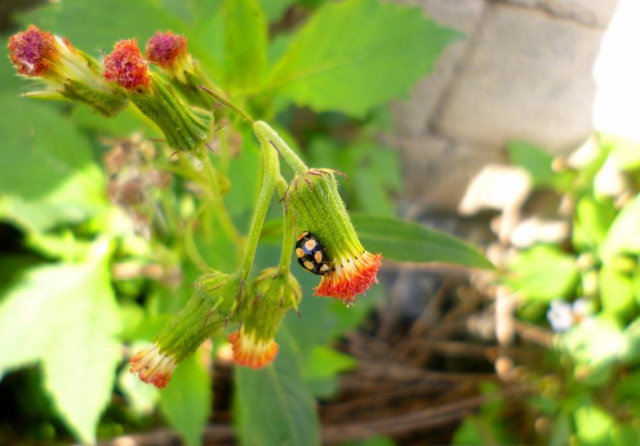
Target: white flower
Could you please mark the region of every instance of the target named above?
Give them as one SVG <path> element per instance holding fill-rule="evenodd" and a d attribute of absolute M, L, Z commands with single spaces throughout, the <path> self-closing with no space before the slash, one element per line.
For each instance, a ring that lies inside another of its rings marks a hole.
<path fill-rule="evenodd" d="M 590 319 L 591 307 L 590 302 L 585 298 L 579 298 L 572 304 L 563 300 L 557 299 L 553 300 L 547 313 L 547 317 L 552 327 L 555 332 L 563 332 L 567 331 L 572 327 L 585 321 Z"/>

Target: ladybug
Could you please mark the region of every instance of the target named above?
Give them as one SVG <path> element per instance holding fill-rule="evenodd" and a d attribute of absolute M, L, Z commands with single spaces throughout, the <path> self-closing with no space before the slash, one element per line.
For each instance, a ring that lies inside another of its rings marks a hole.
<path fill-rule="evenodd" d="M 314 235 L 307 231 L 305 231 L 299 235 L 296 244 L 295 253 L 299 264 L 306 270 L 314 274 L 321 275 L 327 274 L 331 269 L 325 250 L 321 243 Z"/>

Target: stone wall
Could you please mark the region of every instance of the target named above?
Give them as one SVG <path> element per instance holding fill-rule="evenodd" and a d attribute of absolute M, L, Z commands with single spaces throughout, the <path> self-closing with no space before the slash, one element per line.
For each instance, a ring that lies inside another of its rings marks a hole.
<path fill-rule="evenodd" d="M 593 104 L 596 88 L 593 76 L 593 68 L 604 32 L 616 8 L 617 0 L 396 0 L 403 3 L 421 6 L 427 15 L 440 23 L 461 31 L 467 38 L 448 47 L 433 72 L 416 86 L 409 100 L 395 104 L 394 110 L 398 131 L 391 142 L 402 151 L 404 165 L 405 199 L 413 204 L 413 214 L 422 210 L 455 210 L 471 178 L 487 163 L 506 163 L 505 145 L 511 140 L 524 140 L 556 153 L 572 150 L 587 138 L 592 129 Z"/>

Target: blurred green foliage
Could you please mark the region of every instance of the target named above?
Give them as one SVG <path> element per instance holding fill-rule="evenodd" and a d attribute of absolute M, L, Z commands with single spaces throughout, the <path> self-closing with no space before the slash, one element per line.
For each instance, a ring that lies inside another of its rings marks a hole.
<path fill-rule="evenodd" d="M 566 219 L 572 224 L 569 238 L 553 243 L 538 243 L 517 253 L 503 277 L 503 281 L 518 298 L 521 305 L 517 314 L 523 319 L 554 331 L 552 351 L 531 377 L 539 393 L 529 401 L 532 413 L 551 424 L 539 433 L 540 444 L 562 445 L 575 444 L 594 446 L 616 445 L 625 446 L 637 445 L 640 432 L 640 396 L 637 391 L 640 356 L 639 330 L 640 322 L 640 162 L 640 145 L 623 139 L 600 135 L 569 157 L 555 158 L 542 150 L 527 144 L 515 143 L 510 146 L 511 161 L 528 172 L 538 191 L 553 191 L 565 205 L 555 218 Z M 470 438 L 471 426 L 465 426 L 458 434 L 460 438 Z M 488 444 L 485 435 L 482 439 L 464 444 Z M 482 417 L 482 423 L 491 423 L 491 414 Z M 491 432 L 502 432 L 492 427 Z"/>
<path fill-rule="evenodd" d="M 5 431 L 7 435 L 52 441 L 71 436 L 84 443 L 157 424 L 154 407 L 189 445 L 198 445 L 212 407 L 211 363 L 226 344 L 223 332 L 178 368 L 169 386 L 160 392 L 135 380 L 127 371 L 125 357 L 145 341 L 149 341 L 190 296 L 188 286 L 199 273 L 203 262 L 210 267 L 230 271 L 239 259 L 238 234 L 246 231 L 258 189 L 259 146 L 246 123 L 222 109 L 216 112 L 226 126 L 219 131 L 217 152 L 208 155 L 220 176 L 217 184 L 225 198 L 215 204 L 206 196 L 198 170 L 181 156 L 174 158 L 165 146 L 148 141 L 162 136 L 152 123 L 131 108 L 109 121 L 75 104 L 47 104 L 19 97 L 29 84 L 16 78 L 4 48 L 0 50 L 0 133 L 2 137 L 0 172 L 0 218 L 6 228 L 17 228 L 20 240 L 10 252 L 0 254 L 0 377 L 26 376 L 12 391 L 44 403 L 30 410 L 19 406 L 18 423 Z M 352 186 L 342 189 L 352 208 L 368 214 L 354 219 L 368 248 L 401 261 L 454 263 L 486 269 L 492 265 L 475 249 L 447 235 L 392 218 L 395 213 L 393 197 L 402 185 L 395 151 L 376 142 L 375 134 L 390 127 L 385 102 L 407 96 L 414 82 L 431 70 L 439 53 L 459 35 L 426 19 L 419 9 L 371 0 L 349 0 L 337 3 L 320 0 L 187 0 L 96 0 L 67 0 L 48 4 L 19 16 L 17 20 L 69 38 L 78 47 L 94 55 L 107 52 L 118 39 L 136 38 L 141 45 L 158 29 L 187 35 L 190 49 L 207 74 L 255 117 L 272 121 L 307 160 L 346 171 L 352 178 Z M 339 374 L 357 367 L 357 361 L 327 346 L 331 341 L 362 321 L 384 293 L 378 286 L 352 310 L 339 303 L 309 297 L 299 306 L 305 323 L 289 316 L 278 338 L 281 350 L 276 363 L 260 371 L 235 369 L 234 422 L 242 445 L 309 445 L 320 444 L 314 396 L 329 397 L 337 391 Z M 133 197 L 126 195 L 125 184 L 117 182 L 124 167 L 133 180 L 148 181 Z M 257 266 L 269 266 L 279 251 L 265 242 L 258 251 Z M 307 295 L 311 295 L 315 277 L 296 271 Z M 114 156 L 132 151 L 126 165 L 113 168 Z M 291 23 L 282 15 L 294 7 L 302 19 Z M 392 444 L 379 437 L 361 445 Z M 231 159 L 218 155 L 226 149 Z"/>

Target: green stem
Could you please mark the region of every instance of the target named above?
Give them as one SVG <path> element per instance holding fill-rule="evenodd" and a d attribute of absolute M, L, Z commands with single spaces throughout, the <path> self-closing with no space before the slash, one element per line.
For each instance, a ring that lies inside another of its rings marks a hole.
<path fill-rule="evenodd" d="M 279 176 L 279 164 L 277 154 L 271 150 L 267 150 L 263 141 L 263 150 L 261 150 L 262 166 L 262 185 L 260 193 L 254 213 L 242 261 L 239 270 L 242 280 L 246 281 L 251 271 L 255 256 L 263 225 L 274 191 L 277 180 Z"/>
<path fill-rule="evenodd" d="M 262 121 L 258 121 L 253 124 L 254 131 L 259 139 L 265 144 L 266 143 L 276 150 L 282 157 L 292 168 L 296 174 L 301 174 L 309 170 L 302 160 L 298 156 L 269 125 Z"/>
<path fill-rule="evenodd" d="M 255 122 L 248 114 L 231 102 L 213 91 L 204 86 L 199 86 L 199 88 L 211 96 L 216 100 L 224 105 L 239 115 L 244 119 L 248 121 L 252 124 Z"/>

